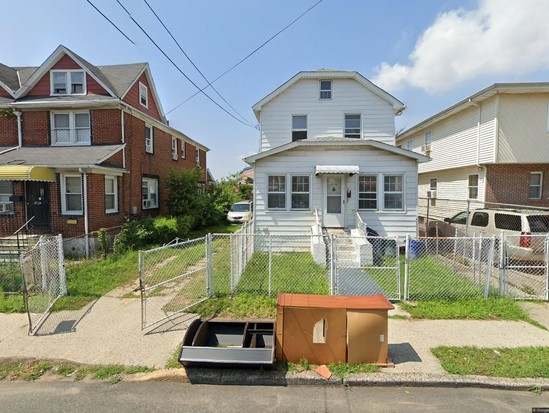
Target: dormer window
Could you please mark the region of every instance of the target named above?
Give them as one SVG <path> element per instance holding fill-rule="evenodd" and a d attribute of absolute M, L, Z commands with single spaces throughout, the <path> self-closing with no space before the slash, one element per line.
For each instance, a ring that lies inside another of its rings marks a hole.
<path fill-rule="evenodd" d="M 321 81 L 320 82 L 320 100 L 331 100 L 332 98 L 332 81 L 330 80 L 323 80 Z"/>
<path fill-rule="evenodd" d="M 142 106 L 148 107 L 148 93 L 147 95 L 148 90 L 147 86 L 146 86 L 140 82 L 139 85 L 139 101 Z"/>
<path fill-rule="evenodd" d="M 51 95 L 63 95 L 86 94 L 85 72 L 80 70 L 62 71 L 56 70 L 51 72 Z"/>

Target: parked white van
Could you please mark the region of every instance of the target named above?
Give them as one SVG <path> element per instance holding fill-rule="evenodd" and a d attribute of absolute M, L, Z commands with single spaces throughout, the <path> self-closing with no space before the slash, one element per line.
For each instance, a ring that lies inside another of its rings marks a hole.
<path fill-rule="evenodd" d="M 242 201 L 235 203 L 231 206 L 227 215 L 227 221 L 230 223 L 243 223 L 248 221 L 252 218 L 253 210 L 252 204 L 254 204 L 250 201 Z"/>

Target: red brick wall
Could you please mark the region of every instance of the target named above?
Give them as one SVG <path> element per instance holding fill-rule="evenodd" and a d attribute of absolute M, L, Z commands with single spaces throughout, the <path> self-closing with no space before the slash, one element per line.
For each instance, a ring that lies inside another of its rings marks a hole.
<path fill-rule="evenodd" d="M 486 193 L 486 201 L 521 205 L 549 207 L 549 164 L 496 164 L 487 166 Z M 530 172 L 543 172 L 542 185 L 543 183 L 541 200 L 536 200 L 528 199 L 529 184 Z"/>
<path fill-rule="evenodd" d="M 123 100 L 130 105 L 147 114 L 155 119 L 160 120 L 160 116 L 158 108 L 155 100 L 153 96 L 151 88 L 144 73 L 143 73 L 130 89 L 126 95 Z M 139 97 L 139 82 L 143 83 L 147 87 L 148 99 L 148 108 L 140 104 Z"/>
<path fill-rule="evenodd" d="M 93 144 L 122 144 L 121 123 L 121 111 L 118 109 L 96 109 L 91 111 L 92 139 Z"/>
<path fill-rule="evenodd" d="M 0 115 L 0 146 L 4 146 L 17 145 L 18 141 L 17 128 L 17 119 L 15 116 L 11 117 L 5 117 Z"/>
<path fill-rule="evenodd" d="M 15 202 L 14 205 L 14 214 L 0 214 L 0 236 L 8 236 L 13 234 L 20 227 L 26 222 L 25 211 L 25 206 L 24 202 Z M 14 195 L 23 195 L 23 182 L 14 182 L 13 187 Z"/>
<path fill-rule="evenodd" d="M 29 111 L 23 112 L 22 119 L 23 146 L 49 145 L 50 143 L 49 131 L 50 119 L 50 115 L 49 111 Z"/>

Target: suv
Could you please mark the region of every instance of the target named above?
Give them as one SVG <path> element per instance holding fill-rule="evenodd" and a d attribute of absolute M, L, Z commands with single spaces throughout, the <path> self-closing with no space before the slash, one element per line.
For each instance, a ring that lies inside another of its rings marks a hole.
<path fill-rule="evenodd" d="M 235 203 L 231 206 L 227 215 L 227 221 L 230 223 L 243 223 L 248 221 L 252 218 L 253 204 L 251 201 L 241 201 Z"/>
<path fill-rule="evenodd" d="M 470 212 L 464 211 L 457 214 L 450 218 L 445 218 L 444 222 L 438 221 L 429 222 L 427 234 L 431 237 L 462 237 L 474 235 L 488 237 L 494 236 L 498 238 L 504 232 L 509 248 L 509 255 L 511 259 L 520 260 L 544 261 L 546 252 L 544 244 L 549 237 L 549 213 L 528 211 L 493 209 L 479 209 Z"/>

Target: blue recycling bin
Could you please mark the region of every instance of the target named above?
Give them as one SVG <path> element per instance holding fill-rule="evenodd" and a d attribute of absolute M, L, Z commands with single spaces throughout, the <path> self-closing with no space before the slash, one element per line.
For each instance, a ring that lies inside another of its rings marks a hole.
<path fill-rule="evenodd" d="M 409 243 L 409 257 L 413 259 L 415 259 L 421 257 L 424 253 L 425 255 L 426 249 L 425 242 L 422 240 L 410 240 Z"/>

